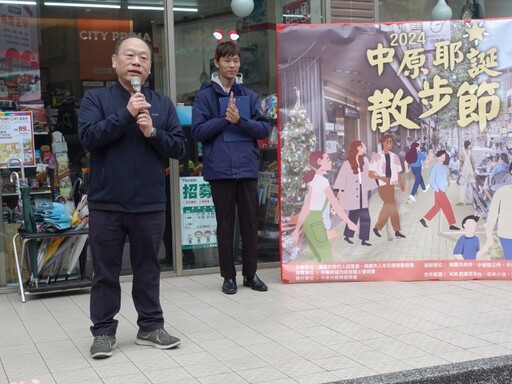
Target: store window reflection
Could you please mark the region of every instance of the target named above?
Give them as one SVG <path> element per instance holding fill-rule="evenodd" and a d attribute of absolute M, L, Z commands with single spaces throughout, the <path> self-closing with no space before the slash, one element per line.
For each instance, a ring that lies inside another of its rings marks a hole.
<path fill-rule="evenodd" d="M 244 83 L 256 91 L 262 100 L 262 107 L 266 112 L 274 127 L 272 136 L 258 143 L 260 147 L 260 198 L 258 256 L 259 263 L 279 260 L 278 245 L 278 199 L 277 176 L 277 121 L 272 113 L 275 109 L 275 56 L 273 47 L 275 36 L 275 27 L 269 23 L 269 14 L 266 2 L 255 2 L 255 9 L 248 17 L 238 18 L 228 9 L 225 14 L 185 22 L 175 21 L 176 79 L 177 101 L 183 105 L 184 110 L 191 111 L 195 95 L 203 82 L 209 80 L 214 70 L 213 55 L 218 42 L 213 33 L 217 30 L 223 31 L 223 41 L 227 40 L 229 31 L 235 30 L 240 36 L 237 42 L 241 49 L 242 74 Z M 190 124 L 184 123 L 183 127 L 188 137 L 189 142 L 187 158 L 180 163 L 180 205 L 182 240 L 182 257 L 183 269 L 218 267 L 218 251 L 216 243 L 216 230 L 215 213 L 208 182 L 202 180 L 202 152 L 201 143 L 194 141 L 190 134 Z M 237 227 L 234 244 L 236 263 L 240 264 L 242 260 L 241 249 L 242 240 Z"/>
<path fill-rule="evenodd" d="M 34 204 L 41 204 L 60 197 L 76 201 L 81 193 L 86 193 L 88 184 L 88 154 L 80 145 L 77 134 L 77 118 L 82 97 L 87 90 L 111 85 L 116 79 L 110 59 L 116 39 L 130 32 L 139 36 L 154 46 L 153 66 L 146 86 L 164 94 L 169 94 L 170 85 L 175 83 L 177 92 L 172 99 L 190 108 L 202 81 L 209 80 L 214 66 L 212 58 L 217 42 L 211 33 L 217 28 L 227 33 L 234 28 L 240 35 L 239 44 L 242 50 L 244 82 L 258 93 L 266 110 L 270 111 L 276 93 L 275 44 L 276 9 L 291 1 L 255 1 L 254 11 L 247 17 L 236 17 L 231 10 L 231 1 L 198 0 L 196 6 L 174 11 L 174 30 L 166 29 L 164 7 L 169 1 L 153 1 L 117 0 L 101 1 L 83 0 L 80 7 L 73 6 L 78 1 L 61 1 L 58 6 L 48 6 L 42 0 L 28 4 L 0 4 L 0 111 L 32 111 L 34 119 L 34 158 L 43 171 L 39 172 L 35 166 L 27 169 L 27 178 L 33 180 L 32 196 Z M 181 195 L 168 197 L 168 222 L 159 257 L 164 271 L 174 271 L 182 265 L 185 270 L 219 266 L 214 224 L 207 222 L 190 235 L 184 229 L 172 227 L 185 225 L 183 216 L 176 223 L 171 221 L 179 208 L 181 217 L 183 211 Z M 277 174 L 276 161 L 277 121 L 268 113 L 274 128 L 272 137 L 259 143 L 261 149 L 259 262 L 279 261 L 277 235 Z M 5 258 L 0 254 L 0 286 L 16 283 L 11 239 L 21 223 L 13 214 L 17 205 L 17 196 L 9 179 L 12 169 L 0 164 L 5 222 L 0 229 L 4 236 L 0 243 L 0 250 L 5 250 Z M 189 122 L 183 120 L 183 126 L 189 137 L 189 151 L 175 173 L 173 163 L 169 168 L 169 188 L 172 182 L 190 190 L 193 182 L 203 194 L 209 185 L 202 183 L 202 146 L 191 139 Z M 168 79 L 167 36 L 174 35 L 176 79 Z M 210 220 L 213 213 L 206 201 L 201 201 L 201 219 Z M 131 275 L 127 243 L 123 265 L 122 275 Z M 174 254 L 173 231 L 181 230 L 179 254 Z M 66 143 L 58 145 L 60 152 L 53 151 L 54 132 L 59 132 Z M 237 257 L 241 260 L 241 240 L 238 236 L 236 245 Z"/>
<path fill-rule="evenodd" d="M 76 204 L 81 194 L 87 193 L 89 159 L 88 154 L 79 144 L 77 132 L 77 118 L 82 97 L 87 90 L 112 85 L 117 79 L 111 65 L 111 57 L 116 39 L 129 34 L 140 36 L 154 47 L 152 74 L 146 85 L 164 94 L 168 88 L 164 82 L 166 69 L 164 14 L 163 10 L 131 10 L 117 2 L 100 3 L 96 1 L 88 2 L 80 7 L 72 7 L 74 1 L 62 2 L 57 6 L 50 6 L 46 3 L 37 1 L 23 4 L 0 3 L 0 109 L 3 114 L 22 111 L 31 111 L 33 118 L 33 141 L 21 147 L 13 146 L 11 152 L 0 151 L 6 159 L 0 159 L 0 170 L 2 178 L 1 202 L 6 213 L 1 230 L 4 235 L 0 247 L 5 256 L 0 258 L 0 286 L 16 284 L 16 276 L 12 245 L 12 238 L 21 224 L 21 217 L 14 214 L 19 207 L 17 194 L 9 176 L 12 171 L 21 170 L 7 165 L 7 157 L 19 157 L 27 159 L 32 152 L 35 160 L 33 165 L 27 163 L 25 171 L 31 190 L 31 200 L 35 207 L 58 200 L 66 204 Z M 126 251 L 123 263 L 123 275 L 131 274 L 129 255 Z M 166 248 L 162 246 L 162 255 Z"/>

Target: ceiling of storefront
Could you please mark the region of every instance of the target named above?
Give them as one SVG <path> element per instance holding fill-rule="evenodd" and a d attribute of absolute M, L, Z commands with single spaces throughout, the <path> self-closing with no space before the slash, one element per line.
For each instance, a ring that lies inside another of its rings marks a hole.
<path fill-rule="evenodd" d="M 201 19 L 211 17 L 228 13 L 231 13 L 231 0 L 175 0 L 174 3 L 174 7 L 195 7 L 198 9 L 198 13 L 194 14 L 182 12 L 175 12 L 174 15 L 175 23 L 186 21 L 193 19 Z M 147 1 L 152 1 L 150 0 L 144 0 Z"/>
<path fill-rule="evenodd" d="M 107 6 L 117 6 L 121 9 L 129 11 L 132 6 L 142 7 L 142 9 L 137 10 L 138 14 L 145 12 L 149 18 L 154 16 L 155 12 L 163 12 L 157 8 L 161 8 L 164 6 L 165 1 L 161 0 L 76 0 L 72 1 L 54 0 L 39 0 L 38 2 L 42 5 L 45 13 L 51 8 L 54 13 L 57 8 L 62 10 L 72 8 L 77 12 L 81 11 L 96 14 L 105 12 L 105 9 L 96 7 Z M 175 8 L 183 8 L 174 10 L 174 18 L 175 24 L 192 20 L 203 19 L 220 15 L 231 13 L 231 0 L 175 0 L 173 6 Z M 63 6 L 47 6 L 48 1 L 63 3 Z M 76 9 L 72 4 L 82 4 L 84 5 Z M 187 9 L 198 9 L 193 12 L 187 11 Z M 156 8 L 144 10 L 143 7 Z M 90 9 L 87 5 L 91 5 Z M 106 11 L 109 12 L 118 10 Z"/>

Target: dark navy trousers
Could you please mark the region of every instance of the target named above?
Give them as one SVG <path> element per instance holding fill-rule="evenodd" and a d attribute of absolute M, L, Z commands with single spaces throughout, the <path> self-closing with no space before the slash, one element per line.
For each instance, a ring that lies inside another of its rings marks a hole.
<path fill-rule="evenodd" d="M 122 267 L 123 250 L 127 235 L 129 239 L 130 259 L 133 273 L 132 296 L 135 308 L 138 314 L 137 323 L 141 331 L 150 331 L 163 327 L 164 320 L 160 302 L 160 266 L 158 260 L 158 255 L 165 226 L 165 211 L 144 213 L 127 213 L 107 211 L 89 210 L 89 244 L 91 249 L 93 270 L 94 271 L 90 299 L 91 331 L 93 336 L 104 335 L 115 335 L 118 323 L 114 318 L 118 313 L 121 307 L 121 291 L 119 279 Z"/>
<path fill-rule="evenodd" d="M 235 215 L 237 210 L 242 240 L 242 255 L 243 259 L 242 274 L 249 278 L 254 277 L 257 269 L 258 212 L 258 202 L 257 179 L 228 179 L 224 180 L 209 180 L 216 214 L 219 261 L 221 276 L 225 278 L 235 278 L 236 274 L 234 259 L 234 243 Z"/>
<path fill-rule="evenodd" d="M 359 239 L 364 240 L 369 240 L 370 235 L 371 220 L 368 207 L 359 209 L 350 210 L 348 214 L 349 219 L 356 224 L 357 224 L 359 220 Z M 351 230 L 348 226 L 345 226 L 344 232 L 344 236 L 349 238 L 354 237 L 355 231 Z"/>

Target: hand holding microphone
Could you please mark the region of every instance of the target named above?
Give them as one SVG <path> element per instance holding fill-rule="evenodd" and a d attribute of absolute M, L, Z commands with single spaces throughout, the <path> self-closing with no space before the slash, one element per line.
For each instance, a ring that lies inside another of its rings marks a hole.
<path fill-rule="evenodd" d="M 141 81 L 140 77 L 136 76 L 132 76 L 130 82 L 131 80 L 131 85 L 135 93 L 137 92 L 141 92 Z"/>
<path fill-rule="evenodd" d="M 133 76 L 130 80 L 134 93 L 130 98 L 128 103 L 127 108 L 132 116 L 136 118 L 138 126 L 145 137 L 150 137 L 152 133 L 153 129 L 152 119 L 149 113 L 149 108 L 152 106 L 146 100 L 144 95 L 141 92 L 141 79 L 137 76 Z"/>
<path fill-rule="evenodd" d="M 134 93 L 131 97 L 127 105 L 127 108 L 132 116 L 136 117 L 145 110 L 149 109 L 152 106 L 145 100 L 145 96 L 141 92 L 141 79 L 137 76 L 133 76 L 130 81 L 133 89 Z"/>

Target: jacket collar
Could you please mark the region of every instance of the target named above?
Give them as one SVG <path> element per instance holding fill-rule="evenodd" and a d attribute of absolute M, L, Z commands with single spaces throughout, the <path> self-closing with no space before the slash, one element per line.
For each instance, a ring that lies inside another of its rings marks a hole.
<path fill-rule="evenodd" d="M 226 90 L 221 82 L 220 77 L 218 72 L 213 72 L 211 78 L 211 83 L 214 84 L 214 83 L 219 85 L 224 92 L 225 93 L 227 94 L 229 90 Z M 235 80 L 235 84 L 243 84 L 243 77 L 242 73 L 238 73 L 236 76 Z M 234 90 L 236 87 L 233 86 Z"/>

